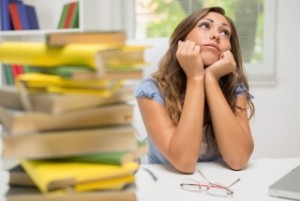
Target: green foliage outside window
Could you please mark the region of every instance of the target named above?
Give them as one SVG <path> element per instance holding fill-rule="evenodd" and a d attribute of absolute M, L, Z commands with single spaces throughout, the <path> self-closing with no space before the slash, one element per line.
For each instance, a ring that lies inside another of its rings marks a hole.
<path fill-rule="evenodd" d="M 169 37 L 177 25 L 185 16 L 194 11 L 209 6 L 220 6 L 224 8 L 228 16 L 232 18 L 235 22 L 239 36 L 244 61 L 251 63 L 260 63 L 263 59 L 263 22 L 264 24 L 263 8 L 264 0 L 190 0 L 135 0 L 141 9 L 147 10 L 147 18 L 142 21 L 137 21 L 141 18 L 138 15 L 136 24 L 137 28 L 136 38 L 147 37 Z"/>

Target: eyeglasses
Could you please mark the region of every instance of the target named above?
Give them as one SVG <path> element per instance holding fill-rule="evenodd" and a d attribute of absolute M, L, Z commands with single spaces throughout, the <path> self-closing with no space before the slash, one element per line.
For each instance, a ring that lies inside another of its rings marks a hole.
<path fill-rule="evenodd" d="M 230 196 L 234 194 L 235 193 L 231 190 L 229 188 L 235 184 L 240 181 L 240 177 L 229 185 L 218 184 L 213 182 L 210 182 L 204 175 L 200 170 L 196 171 L 200 174 L 207 183 L 201 183 L 194 179 L 185 179 L 180 185 L 182 189 L 187 191 L 194 192 L 205 192 L 211 195 L 216 196 L 224 197 L 226 196 Z"/>

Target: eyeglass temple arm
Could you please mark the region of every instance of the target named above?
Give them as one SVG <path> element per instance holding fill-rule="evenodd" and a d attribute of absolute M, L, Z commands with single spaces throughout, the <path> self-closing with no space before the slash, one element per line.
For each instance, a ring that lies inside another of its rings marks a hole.
<path fill-rule="evenodd" d="M 210 184 L 211 183 L 200 170 L 199 168 L 198 172 L 204 179 L 204 180 Z"/>
<path fill-rule="evenodd" d="M 229 187 L 233 186 L 235 184 L 240 181 L 240 178 L 239 178 L 229 185 L 225 186 L 221 186 L 221 185 L 210 182 L 201 171 L 202 170 L 198 170 L 198 173 L 203 177 L 205 181 L 209 183 L 211 185 L 213 185 L 218 186 L 227 190 L 228 192 L 232 193 L 234 192 L 230 190 Z"/>
<path fill-rule="evenodd" d="M 240 178 L 239 178 L 236 180 L 231 184 L 225 187 L 228 188 L 232 186 L 240 181 Z"/>

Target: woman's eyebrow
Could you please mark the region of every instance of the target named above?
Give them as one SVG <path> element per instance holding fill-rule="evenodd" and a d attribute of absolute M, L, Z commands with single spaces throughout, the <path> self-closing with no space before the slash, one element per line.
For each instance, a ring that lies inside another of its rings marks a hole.
<path fill-rule="evenodd" d="M 214 23 L 214 20 L 209 18 L 203 18 L 202 20 L 207 20 L 210 21 L 211 23 Z M 227 23 L 224 23 L 225 22 L 221 23 L 223 26 L 226 26 L 230 28 L 230 26 Z M 200 20 L 201 21 L 201 20 Z"/>

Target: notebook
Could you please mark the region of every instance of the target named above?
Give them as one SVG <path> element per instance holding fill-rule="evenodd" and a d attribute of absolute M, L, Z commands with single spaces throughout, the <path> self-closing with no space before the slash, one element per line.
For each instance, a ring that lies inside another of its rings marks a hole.
<path fill-rule="evenodd" d="M 269 187 L 269 194 L 270 196 L 279 197 L 297 200 L 300 200 L 300 163 L 298 166 L 293 169 L 274 183 Z"/>

